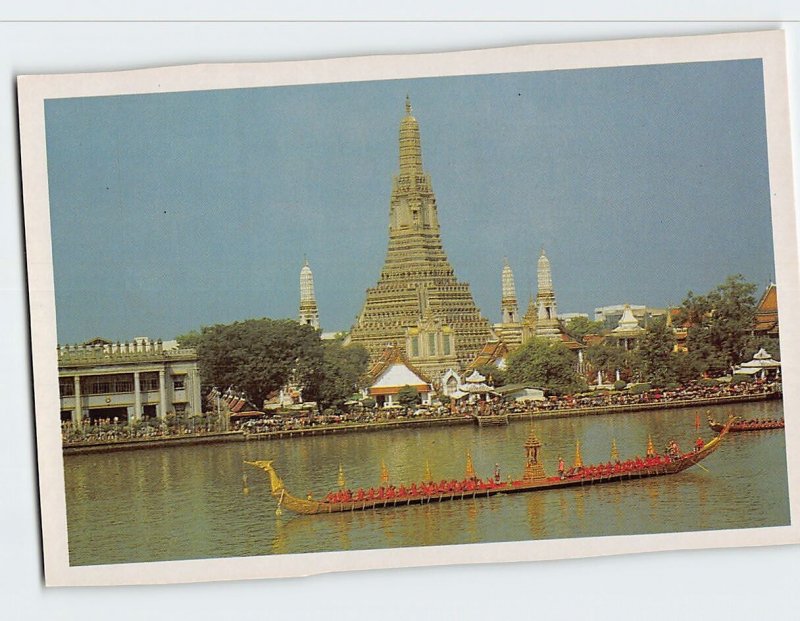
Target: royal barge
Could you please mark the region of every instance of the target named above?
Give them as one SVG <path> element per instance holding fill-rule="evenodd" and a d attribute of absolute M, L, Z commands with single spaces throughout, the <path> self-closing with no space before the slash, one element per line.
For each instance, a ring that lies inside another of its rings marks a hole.
<path fill-rule="evenodd" d="M 734 432 L 759 431 L 785 428 L 785 423 L 783 419 L 755 419 L 743 420 L 737 417 L 730 426 L 729 431 Z M 716 432 L 720 432 L 726 424 L 715 421 L 709 414 L 708 419 L 709 427 Z"/>
<path fill-rule="evenodd" d="M 493 495 L 541 491 L 559 488 L 592 485 L 676 474 L 702 461 L 718 448 L 734 422 L 732 417 L 713 439 L 689 453 L 679 453 L 669 456 L 652 454 L 649 445 L 647 457 L 595 466 L 584 466 L 577 451 L 575 467 L 557 476 L 548 476 L 539 460 L 539 450 L 541 444 L 532 432 L 525 443 L 526 460 L 523 478 L 502 482 L 495 478 L 483 480 L 471 473 L 471 459 L 468 458 L 467 476 L 461 481 L 423 482 L 409 487 L 385 485 L 365 491 L 360 489 L 356 494 L 343 489 L 330 493 L 323 499 L 314 499 L 310 493 L 305 499 L 295 496 L 289 492 L 270 461 L 245 461 L 250 465 L 264 470 L 269 476 L 272 496 L 279 502 L 275 513 L 280 514 L 281 508 L 307 515 L 358 511 L 488 497 Z M 344 482 L 340 471 L 340 487 L 344 488 Z"/>

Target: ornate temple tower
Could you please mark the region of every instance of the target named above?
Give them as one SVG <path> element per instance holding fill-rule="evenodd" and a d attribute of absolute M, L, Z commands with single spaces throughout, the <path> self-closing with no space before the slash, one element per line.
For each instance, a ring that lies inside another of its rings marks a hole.
<path fill-rule="evenodd" d="M 490 333 L 489 325 L 475 305 L 468 284 L 457 280 L 442 247 L 436 202 L 429 175 L 423 171 L 419 126 L 412 113 L 410 100 L 406 97 L 406 113 L 400 124 L 399 137 L 399 172 L 393 179 L 389 213 L 389 240 L 385 262 L 377 285 L 367 290 L 364 306 L 350 334 L 350 341 L 364 345 L 368 350 L 373 361 L 388 345 L 395 344 L 405 348 L 405 353 L 410 362 L 426 374 L 438 374 L 453 366 L 465 367 L 481 348 Z"/>
<path fill-rule="evenodd" d="M 543 248 L 542 249 L 537 266 L 537 279 L 538 289 L 536 297 L 537 318 L 536 325 L 536 337 L 559 338 L 560 332 L 557 316 L 557 308 L 552 279 L 550 263 Z"/>
<path fill-rule="evenodd" d="M 501 276 L 502 291 L 501 296 L 501 322 L 493 325 L 492 328 L 496 336 L 511 350 L 516 349 L 530 335 L 530 329 L 520 321 L 513 273 L 507 259 L 505 258 Z"/>
<path fill-rule="evenodd" d="M 501 322 L 504 324 L 514 324 L 519 322 L 518 311 L 518 307 L 513 274 L 507 259 L 505 259 L 501 278 L 502 284 L 501 307 L 502 318 Z"/>
<path fill-rule="evenodd" d="M 299 320 L 301 324 L 310 325 L 316 329 L 320 329 L 317 303 L 315 297 L 313 278 L 314 277 L 306 259 L 300 273 L 300 293 Z"/>

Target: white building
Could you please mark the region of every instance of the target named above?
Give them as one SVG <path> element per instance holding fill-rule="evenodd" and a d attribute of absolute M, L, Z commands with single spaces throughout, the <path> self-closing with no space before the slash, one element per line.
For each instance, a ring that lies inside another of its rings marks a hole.
<path fill-rule="evenodd" d="M 176 341 L 152 341 L 145 337 L 137 337 L 131 342 L 115 343 L 99 338 L 80 345 L 58 346 L 58 359 L 61 419 L 78 423 L 85 419 L 116 419 L 121 422 L 153 417 L 164 418 L 170 413 L 188 416 L 202 413 L 197 353 L 194 349 L 180 348 Z"/>
<path fill-rule="evenodd" d="M 376 400 L 377 405 L 384 407 L 390 407 L 398 404 L 398 397 L 401 390 L 407 386 L 417 389 L 422 404 L 430 404 L 433 390 L 430 380 L 421 372 L 414 368 L 407 360 L 398 347 L 391 347 L 384 351 L 380 358 L 370 370 L 371 383 L 366 393 Z"/>

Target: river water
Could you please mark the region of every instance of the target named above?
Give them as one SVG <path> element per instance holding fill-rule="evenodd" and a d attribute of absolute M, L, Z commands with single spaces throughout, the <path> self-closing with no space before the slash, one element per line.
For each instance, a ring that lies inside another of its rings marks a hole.
<path fill-rule="evenodd" d="M 585 464 L 609 461 L 612 438 L 622 459 L 644 454 L 649 434 L 658 452 L 673 437 L 683 450 L 689 450 L 700 433 L 707 441 L 713 435 L 705 423 L 705 408 L 679 409 L 513 423 L 506 427 L 480 428 L 468 425 L 214 445 L 162 448 L 105 454 L 71 455 L 64 457 L 70 562 L 75 565 L 172 560 L 594 536 L 640 534 L 773 526 L 790 524 L 784 431 L 772 431 L 730 434 L 718 451 L 699 465 L 674 476 L 420 506 L 317 516 L 298 516 L 286 511 L 278 517 L 265 472 L 243 465 L 244 460 L 271 459 L 290 492 L 302 497 L 311 490 L 317 498 L 336 488 L 340 463 L 349 488 L 379 486 L 382 459 L 394 484 L 422 481 L 428 462 L 434 479 L 464 478 L 466 452 L 470 451 L 477 475 L 486 478 L 500 464 L 502 478 L 521 475 L 524 461 L 523 444 L 532 427 L 543 444 L 541 458 L 549 474 L 555 474 L 559 454 L 571 465 L 578 439 Z M 730 413 L 746 418 L 783 416 L 781 400 L 713 408 L 712 412 L 719 421 Z M 697 414 L 703 423 L 699 432 L 694 428 Z M 242 493 L 245 474 L 250 493 Z"/>

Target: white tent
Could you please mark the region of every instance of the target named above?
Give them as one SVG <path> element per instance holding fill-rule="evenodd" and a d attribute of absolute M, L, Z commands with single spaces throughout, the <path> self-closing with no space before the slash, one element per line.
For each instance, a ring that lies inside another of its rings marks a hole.
<path fill-rule="evenodd" d="M 734 374 L 745 375 L 754 375 L 761 373 L 762 377 L 767 375 L 770 371 L 780 372 L 781 362 L 773 359 L 771 355 L 762 347 L 754 356 L 752 360 L 741 364 L 738 368 L 734 369 Z"/>

